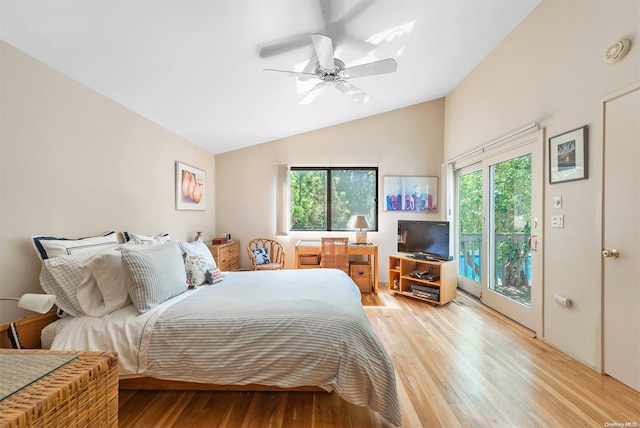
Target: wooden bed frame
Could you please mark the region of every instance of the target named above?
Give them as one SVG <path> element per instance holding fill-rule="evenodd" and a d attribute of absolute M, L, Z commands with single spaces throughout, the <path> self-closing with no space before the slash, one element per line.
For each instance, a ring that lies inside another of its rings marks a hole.
<path fill-rule="evenodd" d="M 302 391 L 313 392 L 324 391 L 321 387 L 313 386 L 308 386 L 292 388 L 282 388 L 264 385 L 253 384 L 243 385 L 221 385 L 202 383 L 165 380 L 148 377 L 140 377 L 136 378 L 120 378 L 119 383 L 119 389 L 134 390 L 192 390 L 225 391 L 274 391 L 281 392 Z M 41 349 L 41 331 L 45 327 L 58 319 L 55 308 L 44 314 L 28 316 L 20 320 L 14 321 L 19 334 L 21 343 L 25 349 Z M 13 348 L 7 332 L 11 323 L 0 324 L 0 348 Z"/>

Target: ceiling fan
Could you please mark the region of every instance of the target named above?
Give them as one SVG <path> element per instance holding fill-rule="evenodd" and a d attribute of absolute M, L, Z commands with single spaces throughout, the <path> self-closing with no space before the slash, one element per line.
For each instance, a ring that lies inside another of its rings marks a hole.
<path fill-rule="evenodd" d="M 347 6 L 343 3 L 330 0 L 317 0 L 323 24 L 316 32 L 330 35 L 336 43 L 347 42 L 366 52 L 373 50 L 376 46 L 357 37 L 347 31 L 347 25 L 355 20 L 374 4 L 379 0 L 361 0 L 348 10 L 344 10 Z M 261 58 L 265 58 L 308 46 L 308 32 L 297 34 L 265 45 L 261 47 L 259 53 Z"/>
<path fill-rule="evenodd" d="M 304 105 L 309 104 L 327 87 L 332 86 L 353 100 L 358 103 L 366 103 L 371 97 L 347 81 L 350 79 L 380 74 L 391 73 L 397 71 L 397 62 L 391 58 L 368 63 L 351 67 L 346 67 L 343 61 L 334 57 L 334 51 L 332 39 L 324 34 L 312 34 L 311 37 L 317 58 L 314 73 L 267 69 L 262 71 L 280 73 L 304 79 L 314 78 L 322 80 L 304 95 L 298 103 Z"/>

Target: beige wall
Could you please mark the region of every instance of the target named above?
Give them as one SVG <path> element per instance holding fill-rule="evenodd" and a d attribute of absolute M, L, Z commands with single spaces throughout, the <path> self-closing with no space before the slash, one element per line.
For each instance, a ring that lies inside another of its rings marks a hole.
<path fill-rule="evenodd" d="M 38 279 L 40 264 L 29 238 L 38 234 L 72 237 L 94 235 L 110 230 L 149 234 L 168 232 L 177 239 L 191 239 L 197 231 L 203 231 L 205 237 L 213 236 L 215 215 L 214 186 L 215 165 L 213 155 L 28 56 L 7 44 L 0 42 L 0 270 L 0 297 L 18 297 L 27 292 L 41 292 Z M 175 211 L 175 164 L 178 160 L 207 171 L 207 211 Z M 29 314 L 11 302 L 0 302 L 0 323 Z"/>
<path fill-rule="evenodd" d="M 383 212 L 383 176 L 391 175 L 439 176 L 443 153 L 444 100 L 440 99 L 425 103 L 264 144 L 216 156 L 216 227 L 218 234 L 228 232 L 244 246 L 250 238 L 275 236 L 275 163 L 289 163 L 295 165 L 379 165 L 379 232 L 369 232 L 368 238 L 379 245 L 380 264 L 379 269 L 380 279 L 386 281 L 387 277 L 388 256 L 396 251 L 397 219 L 402 218 L 440 220 L 442 213 L 427 214 Z M 344 236 L 355 237 L 353 233 L 292 232 L 289 236 L 276 238 L 285 246 L 287 256 L 286 264 L 289 269 L 294 267 L 295 243 L 300 239 L 317 239 L 322 236 Z M 241 262 L 246 268 L 249 264 L 246 252 L 243 248 Z M 439 200 L 444 201 L 441 193 Z"/>
<path fill-rule="evenodd" d="M 567 1 L 545 0 L 446 98 L 445 121 L 445 161 L 532 122 L 537 121 L 545 128 L 547 138 L 583 125 L 589 125 L 589 179 L 553 185 L 548 184 L 548 154 L 545 150 L 544 305 L 544 339 L 552 345 L 591 366 L 597 366 L 599 351 L 597 331 L 600 313 L 600 264 L 599 197 L 602 185 L 602 97 L 640 79 L 640 37 L 640 1 Z M 619 63 L 611 65 L 602 61 L 605 49 L 620 38 L 632 39 L 631 53 Z M 554 293 L 570 297 L 575 304 L 569 309 L 553 303 Z M 552 214 L 565 214 L 565 228 L 559 229 L 550 227 Z M 563 196 L 563 210 L 553 209 L 553 196 Z"/>

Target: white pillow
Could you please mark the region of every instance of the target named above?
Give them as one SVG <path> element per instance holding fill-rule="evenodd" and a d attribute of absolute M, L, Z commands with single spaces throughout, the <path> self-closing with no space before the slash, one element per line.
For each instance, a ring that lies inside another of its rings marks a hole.
<path fill-rule="evenodd" d="M 77 239 L 59 238 L 50 236 L 40 235 L 32 237 L 32 242 L 40 259 L 43 260 L 55 257 L 84 253 L 87 254 L 92 254 L 98 251 L 118 247 L 118 241 L 116 231 L 110 231 L 101 236 L 81 238 Z"/>
<path fill-rule="evenodd" d="M 123 266 L 124 266 L 126 282 L 129 296 L 139 312 L 144 313 L 166 300 L 184 292 L 187 288 L 185 268 L 179 244 L 173 240 L 164 244 L 155 246 L 145 245 L 121 248 Z"/>
<path fill-rule="evenodd" d="M 171 239 L 169 233 L 164 233 L 157 236 L 144 235 L 136 234 L 128 232 L 123 232 L 124 241 L 127 243 L 131 242 L 136 245 L 155 244 L 161 244 L 166 242 Z"/>
<path fill-rule="evenodd" d="M 81 268 L 84 275 L 83 281 L 78 288 L 77 295 L 79 303 L 86 314 L 91 316 L 98 317 L 106 315 L 131 303 L 125 280 L 125 274 L 120 251 L 116 249 L 96 254 L 85 260 Z"/>
<path fill-rule="evenodd" d="M 56 305 L 66 313 L 72 316 L 79 316 L 85 314 L 77 298 L 77 291 L 79 286 L 83 281 L 83 273 L 81 270 L 81 266 L 90 254 L 81 253 L 51 258 L 43 260 L 40 276 L 40 280 L 41 286 L 45 292 L 56 296 Z"/>
<path fill-rule="evenodd" d="M 202 240 L 191 242 L 180 242 L 180 246 L 183 252 L 190 256 L 199 256 L 204 260 L 210 265 L 209 270 L 217 267 L 216 261 L 215 261 L 211 252 L 206 245 Z"/>

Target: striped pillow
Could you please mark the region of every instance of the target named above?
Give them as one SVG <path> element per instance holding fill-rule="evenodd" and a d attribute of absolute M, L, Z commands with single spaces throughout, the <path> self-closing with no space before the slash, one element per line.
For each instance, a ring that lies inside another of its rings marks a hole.
<path fill-rule="evenodd" d="M 81 253 L 64 256 L 50 258 L 43 260 L 40 276 L 40 283 L 42 288 L 45 292 L 56 296 L 56 306 L 61 309 L 67 314 L 73 316 L 80 316 L 85 314 L 77 298 L 77 292 L 78 288 L 83 281 L 83 274 L 81 267 L 85 261 L 90 255 Z"/>
<path fill-rule="evenodd" d="M 173 240 L 156 246 L 143 246 L 125 247 L 121 248 L 122 259 L 129 296 L 139 312 L 144 313 L 168 299 L 186 291 L 187 287 L 185 268 L 181 253 L 179 244 Z"/>

